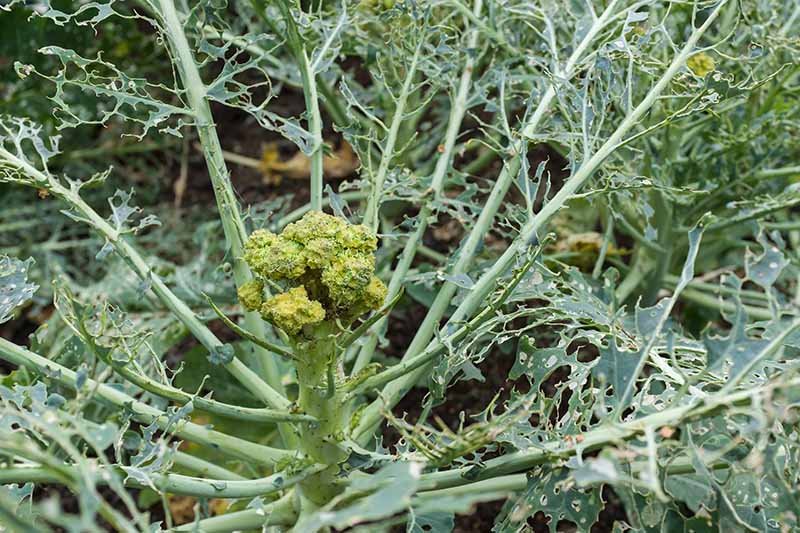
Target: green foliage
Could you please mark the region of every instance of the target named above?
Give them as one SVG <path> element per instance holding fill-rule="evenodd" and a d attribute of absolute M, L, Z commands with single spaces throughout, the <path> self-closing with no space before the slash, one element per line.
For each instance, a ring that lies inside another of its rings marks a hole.
<path fill-rule="evenodd" d="M 31 258 L 25 262 L 4 255 L 0 257 L 0 323 L 8 321 L 12 318 L 12 312 L 18 307 L 30 300 L 37 288 L 35 284 L 28 282 L 27 276 L 29 268 L 33 262 Z"/>
<path fill-rule="evenodd" d="M 549 1 L 219 2 L 12 2 L 0 6 L 0 344 L 0 527 L 14 531 L 324 531 L 334 528 L 447 532 L 486 517 L 483 502 L 504 501 L 492 531 L 573 528 L 578 531 L 792 531 L 798 528 L 800 344 L 799 112 L 800 7 L 775 0 L 553 2 Z M 290 160 L 309 175 L 307 184 L 284 180 L 279 189 L 249 186 L 259 143 L 279 139 L 299 150 Z M 169 508 L 170 494 L 198 498 L 194 524 L 158 521 L 151 503 Z M 360 164 L 342 181 L 332 170 L 348 144 Z M 217 497 L 234 503 L 213 517 Z"/>

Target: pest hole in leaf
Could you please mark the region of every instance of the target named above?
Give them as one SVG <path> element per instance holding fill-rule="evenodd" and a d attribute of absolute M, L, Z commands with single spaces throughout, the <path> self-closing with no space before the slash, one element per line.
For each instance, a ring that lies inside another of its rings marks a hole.
<path fill-rule="evenodd" d="M 667 387 L 665 382 L 659 379 L 653 379 L 649 384 L 648 393 L 655 395 L 659 395 L 663 394 Z"/>
<path fill-rule="evenodd" d="M 688 506 L 685 502 L 675 500 L 675 502 L 678 508 L 679 513 L 684 517 L 688 518 L 694 516 L 695 514 Z"/>
<path fill-rule="evenodd" d="M 539 511 L 533 515 L 528 517 L 526 522 L 529 527 L 534 531 L 538 532 L 542 531 L 549 531 L 548 525 L 552 519 L 543 512 Z"/>
<path fill-rule="evenodd" d="M 556 368 L 547 379 L 540 387 L 541 392 L 549 397 L 553 397 L 564 382 L 568 380 L 571 372 L 571 368 L 565 364 Z"/>
<path fill-rule="evenodd" d="M 577 531 L 577 524 L 571 521 L 567 520 L 559 520 L 557 524 L 556 530 L 560 533 L 571 533 Z"/>
<path fill-rule="evenodd" d="M 572 340 L 568 345 L 565 352 L 569 355 L 574 355 L 577 361 L 583 363 L 591 362 L 599 356 L 599 351 L 595 345 L 583 338 L 578 338 Z"/>

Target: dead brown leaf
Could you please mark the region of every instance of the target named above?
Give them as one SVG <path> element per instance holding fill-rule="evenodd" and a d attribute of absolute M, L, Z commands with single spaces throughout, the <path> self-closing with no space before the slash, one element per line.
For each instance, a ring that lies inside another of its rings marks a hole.
<path fill-rule="evenodd" d="M 292 179 L 307 179 L 310 174 L 310 158 L 300 151 L 296 152 L 289 160 L 281 160 L 278 143 L 269 143 L 264 146 L 259 168 L 262 173 L 264 183 L 272 185 L 279 185 L 283 178 Z M 350 175 L 358 168 L 359 162 L 356 155 L 348 143 L 342 142 L 339 148 L 332 153 L 323 156 L 323 172 L 325 177 L 329 179 L 342 179 Z"/>
<path fill-rule="evenodd" d="M 566 258 L 565 262 L 581 269 L 585 271 L 591 269 L 598 255 L 603 243 L 604 236 L 597 232 L 584 232 L 571 234 L 559 240 L 555 246 L 556 251 L 563 253 L 571 253 L 576 255 Z M 613 243 L 609 243 L 606 252 L 606 257 L 625 255 L 626 250 L 617 248 Z"/>
<path fill-rule="evenodd" d="M 450 242 L 459 238 L 460 238 L 463 232 L 463 227 L 456 219 L 450 219 L 445 223 L 436 227 L 432 230 L 433 237 L 440 242 Z"/>
<path fill-rule="evenodd" d="M 675 429 L 668 426 L 664 426 L 659 430 L 659 434 L 663 437 L 661 438 L 667 439 L 671 438 L 675 433 Z"/>
<path fill-rule="evenodd" d="M 197 498 L 190 496 L 169 494 L 167 497 L 167 505 L 173 521 L 176 525 L 180 525 L 190 523 L 195 519 L 195 506 L 197 503 Z M 212 516 L 218 516 L 226 513 L 230 505 L 230 501 L 225 499 L 215 498 L 209 500 L 209 509 Z"/>
<path fill-rule="evenodd" d="M 196 498 L 190 496 L 178 495 L 167 495 L 167 505 L 173 521 L 176 525 L 180 525 L 190 523 L 195 517 L 194 507 L 196 503 Z"/>

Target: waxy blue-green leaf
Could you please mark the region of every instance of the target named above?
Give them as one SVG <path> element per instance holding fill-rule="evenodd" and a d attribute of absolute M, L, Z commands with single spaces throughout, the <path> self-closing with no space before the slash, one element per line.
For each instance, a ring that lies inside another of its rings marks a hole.
<path fill-rule="evenodd" d="M 783 270 L 789 263 L 781 249 L 779 247 L 779 243 L 775 243 L 770 240 L 765 233 L 761 232 L 757 238 L 758 242 L 762 249 L 762 253 L 758 255 L 749 253 L 745 264 L 747 277 L 765 290 L 769 290 L 775 283 Z"/>
<path fill-rule="evenodd" d="M 609 403 L 618 415 L 634 398 L 636 383 L 648 361 L 654 358 L 652 350 L 667 326 L 669 315 L 683 290 L 693 280 L 695 264 L 707 220 L 703 219 L 688 233 L 689 248 L 678 283 L 671 297 L 664 298 L 651 307 L 643 309 L 636 305 L 634 314 L 635 340 L 631 349 L 623 349 L 619 344 L 616 335 L 610 339 L 607 346 L 600 347 L 600 356 L 592 371 L 603 383 L 610 385 L 612 392 Z"/>
<path fill-rule="evenodd" d="M 511 499 L 504 506 L 503 513 L 493 529 L 494 533 L 514 533 L 526 530 L 528 519 L 541 511 L 548 519 L 548 528 L 551 533 L 555 533 L 560 522 L 565 520 L 577 527 L 577 531 L 588 531 L 597 519 L 605 504 L 598 489 L 594 488 L 578 488 L 573 480 L 569 469 L 562 467 L 551 470 L 547 469 L 534 469 L 528 475 L 528 483 L 526 489 L 519 497 Z"/>
<path fill-rule="evenodd" d="M 321 509 L 303 520 L 295 527 L 299 531 L 314 533 L 330 526 L 341 529 L 382 519 L 403 511 L 411 505 L 411 498 L 416 491 L 423 465 L 416 463 L 399 462 L 384 467 L 374 474 L 365 479 L 355 481 L 351 486 L 353 490 L 366 493 L 364 497 L 341 509 Z"/>
<path fill-rule="evenodd" d="M 29 271 L 34 262 L 30 258 L 24 262 L 18 259 L 4 255 L 0 255 L 0 324 L 12 319 L 15 309 L 29 301 L 38 288 L 36 284 L 28 281 Z"/>

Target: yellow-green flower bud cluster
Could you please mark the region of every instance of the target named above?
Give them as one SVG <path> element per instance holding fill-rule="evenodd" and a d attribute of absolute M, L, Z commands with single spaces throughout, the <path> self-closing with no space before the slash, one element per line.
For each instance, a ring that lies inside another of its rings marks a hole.
<path fill-rule="evenodd" d="M 239 300 L 247 310 L 252 311 L 260 310 L 263 303 L 263 291 L 264 285 L 262 281 L 253 279 L 240 286 L 237 292 Z"/>
<path fill-rule="evenodd" d="M 709 73 L 714 71 L 716 67 L 714 59 L 709 55 L 704 52 L 700 52 L 690 57 L 687 61 L 687 66 L 697 77 L 704 77 Z"/>
<path fill-rule="evenodd" d="M 296 334 L 306 325 L 312 325 L 326 319 L 351 320 L 366 312 L 381 307 L 386 295 L 386 286 L 374 275 L 375 263 L 374 252 L 377 246 L 377 237 L 364 225 L 352 225 L 341 219 L 318 211 L 311 211 L 300 220 L 287 226 L 280 235 L 263 230 L 255 231 L 246 242 L 244 260 L 259 277 L 288 285 L 289 290 L 263 302 L 263 283 L 244 284 L 239 291 L 240 300 L 248 309 L 259 310 L 264 318 L 290 334 Z"/>
<path fill-rule="evenodd" d="M 360 0 L 359 6 L 365 9 L 373 10 L 377 11 L 382 9 L 384 10 L 388 10 L 394 7 L 395 3 L 395 0 Z"/>
<path fill-rule="evenodd" d="M 318 323 L 325 319 L 326 314 L 320 302 L 310 299 L 304 287 L 299 286 L 277 295 L 267 300 L 261 307 L 261 313 L 264 319 L 278 326 L 290 335 L 295 335 L 302 330 L 304 326 L 313 325 Z"/>

